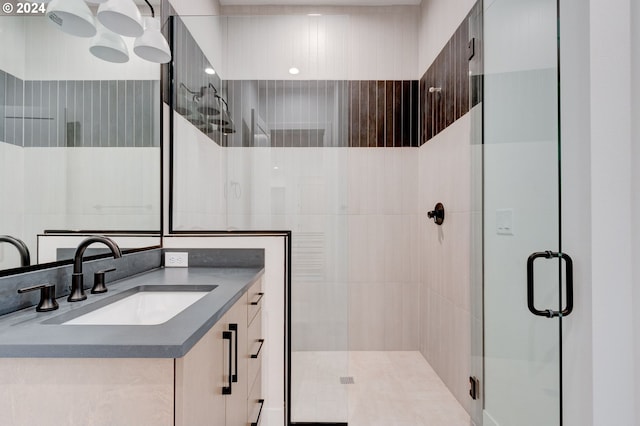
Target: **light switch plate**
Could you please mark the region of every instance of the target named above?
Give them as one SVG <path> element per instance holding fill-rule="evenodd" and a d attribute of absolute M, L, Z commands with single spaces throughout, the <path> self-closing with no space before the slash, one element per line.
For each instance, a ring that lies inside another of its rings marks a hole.
<path fill-rule="evenodd" d="M 165 252 L 165 267 L 188 267 L 188 252 Z"/>
<path fill-rule="evenodd" d="M 499 235 L 514 235 L 514 217 L 513 219 L 514 213 L 513 209 L 501 209 L 496 211 L 496 233 Z"/>

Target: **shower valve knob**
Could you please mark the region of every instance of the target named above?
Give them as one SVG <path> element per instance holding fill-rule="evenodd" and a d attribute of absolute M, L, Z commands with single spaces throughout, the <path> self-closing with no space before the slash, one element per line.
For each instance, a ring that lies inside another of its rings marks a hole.
<path fill-rule="evenodd" d="M 428 218 L 433 219 L 434 219 L 434 223 L 438 225 L 442 225 L 443 221 L 444 221 L 445 213 L 444 207 L 442 203 L 437 203 L 434 208 L 434 210 L 428 212 L 427 214 Z"/>

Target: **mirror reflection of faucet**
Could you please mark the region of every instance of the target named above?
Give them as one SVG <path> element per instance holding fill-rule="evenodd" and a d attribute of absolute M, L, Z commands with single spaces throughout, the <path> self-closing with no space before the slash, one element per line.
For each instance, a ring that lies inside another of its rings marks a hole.
<path fill-rule="evenodd" d="M 121 258 L 122 254 L 118 245 L 112 239 L 102 236 L 93 236 L 87 238 L 80 243 L 77 248 L 74 257 L 74 267 L 72 277 L 72 286 L 70 296 L 66 299 L 70 302 L 73 302 L 85 300 L 87 297 L 84 291 L 82 267 L 83 257 L 85 251 L 88 246 L 94 243 L 101 243 L 106 245 L 111 251 L 114 258 Z M 103 292 L 107 290 L 103 283 L 104 290 L 98 286 L 98 292 Z M 103 275 L 108 270 L 102 271 Z M 95 283 L 93 288 L 96 288 Z"/>
<path fill-rule="evenodd" d="M 0 235 L 0 242 L 5 242 L 11 244 L 16 247 L 20 255 L 21 263 L 22 267 L 30 265 L 30 256 L 28 248 L 26 244 L 21 240 L 17 238 L 6 235 Z"/>

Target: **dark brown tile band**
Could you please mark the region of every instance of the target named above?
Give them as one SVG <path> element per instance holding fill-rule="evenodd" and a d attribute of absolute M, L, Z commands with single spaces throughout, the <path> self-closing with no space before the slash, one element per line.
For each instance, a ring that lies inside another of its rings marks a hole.
<path fill-rule="evenodd" d="M 420 144 L 425 143 L 452 124 L 469 111 L 470 100 L 469 55 L 470 25 L 480 12 L 481 6 L 478 2 L 467 16 L 424 74 L 420 81 L 421 109 L 420 114 L 422 122 L 420 140 Z M 429 92 L 429 88 L 439 88 L 440 91 Z M 475 101 L 479 96 L 474 96 Z"/>

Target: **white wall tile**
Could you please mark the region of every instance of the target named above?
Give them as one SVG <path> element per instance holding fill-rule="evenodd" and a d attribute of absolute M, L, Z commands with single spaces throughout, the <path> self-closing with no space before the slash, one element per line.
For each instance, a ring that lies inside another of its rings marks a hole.
<path fill-rule="evenodd" d="M 172 6 L 179 15 L 189 16 L 192 15 L 218 15 L 220 12 L 220 4 L 219 0 L 191 0 L 187 2 L 176 0 L 169 0 Z"/>
<path fill-rule="evenodd" d="M 384 305 L 382 313 L 384 320 L 384 328 L 383 333 L 384 345 L 384 349 L 389 350 L 395 350 L 402 347 L 403 343 L 403 331 L 408 324 L 404 324 L 403 303 L 404 289 L 402 283 L 390 281 L 386 281 L 383 286 L 383 295 Z"/>
<path fill-rule="evenodd" d="M 433 62 L 442 49 L 466 16 L 475 4 L 475 0 L 465 0 L 453 2 L 446 0 L 423 0 L 421 4 L 421 15 L 419 31 L 419 48 L 418 75 L 422 76 Z"/>
<path fill-rule="evenodd" d="M 0 57 L 0 69 L 17 77 L 24 80 L 26 73 L 26 55 L 29 50 L 22 48 L 11 48 L 17 46 L 25 46 L 25 39 L 27 38 L 26 27 L 27 22 L 34 17 L 25 18 L 18 16 L 3 16 L 0 28 L 0 38 L 5 46 L 2 50 Z"/>
<path fill-rule="evenodd" d="M 471 280 L 470 276 L 471 266 L 471 174 L 470 170 L 471 154 L 470 136 L 471 127 L 470 114 L 467 114 L 418 149 L 419 172 L 418 201 L 420 214 L 416 216 L 419 239 L 419 264 L 421 293 L 420 323 L 424 325 L 420 335 L 420 350 L 459 401 L 468 409 L 466 389 L 470 361 L 469 350 L 470 344 L 471 320 L 469 311 Z M 440 227 L 426 217 L 426 212 L 433 209 L 436 202 L 442 202 L 445 207 L 445 221 Z"/>
<path fill-rule="evenodd" d="M 402 283 L 402 350 L 419 350 L 420 344 L 420 338 L 425 326 L 420 320 L 421 302 L 421 295 L 422 291 L 420 283 Z M 395 347 L 391 349 L 397 350 Z"/>
<path fill-rule="evenodd" d="M 254 16 L 239 16 L 228 18 L 227 79 L 285 80 L 334 79 L 375 80 L 392 79 L 416 79 L 418 15 L 418 6 L 397 6 L 392 8 L 336 8 L 333 14 L 311 17 L 305 14 L 293 15 L 283 9 L 279 15 L 264 15 L 270 8 L 252 7 L 251 12 Z M 299 76 L 293 77 L 287 71 L 293 65 L 301 70 Z"/>
<path fill-rule="evenodd" d="M 385 294 L 385 284 L 370 282 L 368 283 L 350 283 L 349 288 L 349 346 L 350 350 L 384 350 L 385 312 L 386 307 Z"/>

